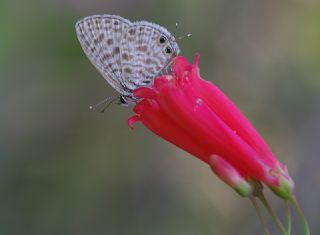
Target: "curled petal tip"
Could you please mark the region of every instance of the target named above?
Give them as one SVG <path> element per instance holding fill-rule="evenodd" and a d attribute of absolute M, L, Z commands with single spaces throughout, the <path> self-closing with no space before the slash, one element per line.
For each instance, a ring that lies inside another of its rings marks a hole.
<path fill-rule="evenodd" d="M 139 121 L 140 121 L 140 117 L 137 115 L 133 115 L 135 116 L 131 116 L 128 120 L 128 125 L 131 130 L 135 129 L 134 128 L 134 124 Z"/>
<path fill-rule="evenodd" d="M 199 62 L 200 58 L 200 54 L 198 53 L 196 53 L 193 65 L 196 67 L 198 67 Z"/>

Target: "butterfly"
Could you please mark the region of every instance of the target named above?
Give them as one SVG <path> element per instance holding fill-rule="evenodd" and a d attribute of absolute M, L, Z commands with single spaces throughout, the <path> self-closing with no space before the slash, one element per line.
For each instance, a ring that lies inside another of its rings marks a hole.
<path fill-rule="evenodd" d="M 125 104 L 133 103 L 137 100 L 133 95 L 133 91 L 139 87 L 152 85 L 154 78 L 158 76 L 169 72 L 173 59 L 181 52 L 174 36 L 172 36 L 168 30 L 161 26 L 147 21 L 142 21 L 132 22 L 117 15 L 104 15 L 95 15 L 83 18 L 77 22 L 75 26 L 78 39 L 82 48 L 89 59 L 106 80 L 114 89 L 120 93 L 120 103 Z"/>

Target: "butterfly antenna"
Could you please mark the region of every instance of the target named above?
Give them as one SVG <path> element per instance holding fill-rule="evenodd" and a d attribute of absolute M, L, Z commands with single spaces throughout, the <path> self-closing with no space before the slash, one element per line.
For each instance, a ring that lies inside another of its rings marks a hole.
<path fill-rule="evenodd" d="M 100 106 L 105 103 L 107 103 L 105 107 L 99 112 L 103 113 L 113 102 L 120 98 L 118 97 L 120 96 L 110 96 L 112 97 L 107 97 L 107 98 L 101 101 L 94 105 L 90 105 L 89 108 L 91 110 L 95 110 Z"/>
<path fill-rule="evenodd" d="M 118 97 L 114 97 L 108 104 L 107 102 L 106 106 L 99 112 L 104 113 L 106 109 L 118 99 L 119 99 L 119 96 L 116 96 Z"/>
<path fill-rule="evenodd" d="M 186 34 L 188 35 L 182 36 L 177 37 L 178 40 L 181 40 L 185 38 L 186 36 L 187 38 L 192 36 L 192 34 L 190 33 Z M 177 32 L 179 25 L 176 21 L 175 26 Z"/>
<path fill-rule="evenodd" d="M 186 36 L 188 38 L 192 36 L 192 34 L 190 33 L 186 34 L 188 35 L 177 37 L 178 40 L 181 40 L 185 38 Z"/>

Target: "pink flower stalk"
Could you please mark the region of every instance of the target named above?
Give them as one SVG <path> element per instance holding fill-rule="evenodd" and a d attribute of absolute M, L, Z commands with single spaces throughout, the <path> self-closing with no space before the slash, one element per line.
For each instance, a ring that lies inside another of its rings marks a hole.
<path fill-rule="evenodd" d="M 279 162 L 265 142 L 246 118 L 232 102 L 212 83 L 201 78 L 198 70 L 199 55 L 197 54 L 193 64 L 189 64 L 187 60 L 181 56 L 175 57 L 173 65 L 173 74 L 162 76 L 156 78 L 152 87 L 140 87 L 134 91 L 134 96 L 141 99 L 134 108 L 135 115 L 128 119 L 128 123 L 131 128 L 135 122 L 139 121 L 154 133 L 190 153 L 209 165 L 218 176 L 242 195 L 247 196 L 254 190 L 252 181 L 257 181 L 266 184 L 278 195 L 284 198 L 291 198 L 294 184 L 287 171 L 286 167 Z"/>

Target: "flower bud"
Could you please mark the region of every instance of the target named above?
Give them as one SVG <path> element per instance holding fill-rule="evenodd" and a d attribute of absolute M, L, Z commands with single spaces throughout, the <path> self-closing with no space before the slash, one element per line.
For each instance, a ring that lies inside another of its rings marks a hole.
<path fill-rule="evenodd" d="M 213 172 L 222 180 L 227 184 L 233 188 L 238 194 L 244 197 L 248 196 L 253 192 L 253 188 L 248 182 L 234 167 L 221 157 L 217 155 L 211 155 L 209 158 L 209 162 L 208 162 Z"/>
<path fill-rule="evenodd" d="M 279 166 L 275 166 L 277 167 L 269 173 L 273 175 L 274 175 L 278 178 L 278 182 L 274 184 L 270 184 L 268 185 L 273 192 L 280 197 L 281 197 L 284 199 L 289 199 L 293 197 L 294 182 L 289 175 L 286 167 L 284 167 L 284 169 Z"/>

